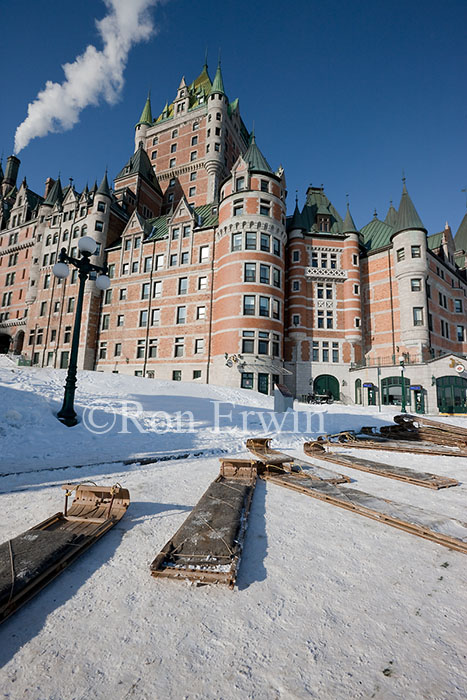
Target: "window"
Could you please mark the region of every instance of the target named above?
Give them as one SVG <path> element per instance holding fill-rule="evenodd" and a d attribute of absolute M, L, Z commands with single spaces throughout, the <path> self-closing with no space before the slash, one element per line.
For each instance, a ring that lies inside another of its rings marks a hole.
<path fill-rule="evenodd" d="M 355 322 L 355 327 L 358 328 L 361 326 L 361 321 L 359 317 L 355 317 L 354 324 Z"/>
<path fill-rule="evenodd" d="M 72 313 L 74 310 L 75 302 L 75 298 L 73 297 L 68 298 L 67 313 Z"/>
<path fill-rule="evenodd" d="M 170 266 L 176 266 L 178 261 L 178 257 L 177 254 L 171 254 L 170 257 Z"/>
<path fill-rule="evenodd" d="M 256 280 L 256 263 L 245 263 L 244 268 L 244 281 L 247 282 L 255 282 Z"/>
<path fill-rule="evenodd" d="M 329 344 L 327 341 L 323 341 L 322 346 L 322 362 L 329 362 Z"/>
<path fill-rule="evenodd" d="M 183 238 L 186 238 L 190 236 L 191 232 L 191 227 L 190 225 L 187 225 L 183 226 Z"/>
<path fill-rule="evenodd" d="M 100 342 L 99 349 L 99 359 L 106 359 L 107 355 L 107 342 Z"/>
<path fill-rule="evenodd" d="M 261 233 L 260 240 L 260 247 L 261 251 L 268 252 L 270 252 L 270 235 L 268 234 Z"/>
<path fill-rule="evenodd" d="M 102 317 L 102 327 L 101 325 L 102 330 L 106 330 L 109 329 L 110 317 L 110 315 L 108 314 L 104 314 Z"/>
<path fill-rule="evenodd" d="M 280 346 L 279 342 L 280 338 L 278 334 L 274 333 L 273 332 L 272 353 L 274 357 L 279 357 L 280 353 Z M 278 383 L 278 380 L 275 382 Z"/>
<path fill-rule="evenodd" d="M 197 187 L 193 186 L 189 188 L 189 197 L 191 197 L 195 196 L 196 192 L 196 188 Z"/>
<path fill-rule="evenodd" d="M 153 150 L 151 154 L 151 160 L 153 160 L 157 159 L 157 150 Z"/>
<path fill-rule="evenodd" d="M 275 319 L 280 319 L 280 302 L 277 300 L 273 299 L 272 302 L 272 317 Z"/>
<path fill-rule="evenodd" d="M 123 314 L 119 314 L 118 316 L 117 314 L 117 319 L 116 323 L 117 327 L 122 327 L 124 324 L 124 316 Z"/>
<path fill-rule="evenodd" d="M 265 200 L 260 200 L 260 215 L 270 216 L 270 203 Z"/>
<path fill-rule="evenodd" d="M 358 295 L 360 291 L 360 288 L 358 284 L 354 284 L 353 287 L 353 293 L 356 295 Z"/>
<path fill-rule="evenodd" d="M 248 232 L 246 233 L 245 242 L 245 249 L 248 250 L 256 250 L 256 240 L 257 242 L 256 233 L 254 232 Z"/>
<path fill-rule="evenodd" d="M 160 310 L 161 309 L 157 308 L 156 309 L 152 309 L 151 314 L 151 326 L 159 326 L 160 324 Z"/>
<path fill-rule="evenodd" d="M 201 370 L 193 370 L 193 379 L 200 379 L 201 377 Z"/>
<path fill-rule="evenodd" d="M 262 179 L 260 182 L 260 187 L 261 191 L 266 192 L 268 192 L 268 181 Z"/>
<path fill-rule="evenodd" d="M 233 233 L 231 239 L 231 250 L 234 251 L 238 251 L 242 249 L 242 234 L 240 233 Z"/>
<path fill-rule="evenodd" d="M 208 261 L 209 259 L 209 247 L 210 246 L 206 245 L 205 246 L 201 246 L 199 250 L 199 261 L 200 263 L 204 263 Z"/>
<path fill-rule="evenodd" d="M 149 299 L 150 293 L 150 283 L 145 283 L 142 285 L 141 292 L 141 299 L 146 300 L 144 299 Z"/>
<path fill-rule="evenodd" d="M 139 359 L 144 358 L 145 352 L 145 339 L 141 339 L 137 340 L 136 354 L 136 358 Z"/>
<path fill-rule="evenodd" d="M 465 339 L 465 331 L 464 326 L 460 325 L 457 325 L 456 327 L 457 339 L 459 342 L 463 342 Z"/>
<path fill-rule="evenodd" d="M 405 252 L 404 248 L 401 248 L 396 251 L 397 262 L 403 261 L 405 258 Z"/>
<path fill-rule="evenodd" d="M 122 275 L 128 275 L 129 273 L 129 263 L 124 263 L 122 266 Z"/>
<path fill-rule="evenodd" d="M 249 389 L 253 389 L 253 373 L 249 372 L 243 372 L 241 376 L 241 388 Z"/>
<path fill-rule="evenodd" d="M 112 289 L 106 289 L 104 295 L 104 304 L 110 304 L 112 299 Z"/>
<path fill-rule="evenodd" d="M 171 168 L 175 167 L 176 163 L 176 158 L 171 158 L 169 163 L 169 167 Z"/>
<path fill-rule="evenodd" d="M 233 216 L 238 216 L 243 215 L 243 200 L 235 200 L 233 204 Z"/>
<path fill-rule="evenodd" d="M 220 143 L 216 142 L 214 145 L 215 150 L 216 152 L 220 152 Z"/>
<path fill-rule="evenodd" d="M 182 377 L 182 373 L 181 370 L 173 370 L 172 373 L 172 380 L 175 381 L 181 381 Z"/>
<path fill-rule="evenodd" d="M 67 344 L 71 342 L 71 326 L 66 326 L 64 330 L 64 343 Z M 36 344 L 40 344 L 38 340 Z M 38 338 L 39 336 L 39 330 L 38 332 Z"/>
<path fill-rule="evenodd" d="M 423 325 L 423 308 L 421 307 L 413 307 L 413 322 L 414 326 L 419 326 Z"/>
<path fill-rule="evenodd" d="M 164 264 L 164 255 L 162 254 L 157 254 L 155 260 L 155 270 L 157 270 L 163 268 Z"/>
<path fill-rule="evenodd" d="M 153 284 L 153 298 L 157 298 L 162 296 L 162 281 L 155 281 Z"/>
<path fill-rule="evenodd" d="M 265 284 L 270 284 L 270 266 L 261 264 L 260 267 L 260 283 Z"/>
<path fill-rule="evenodd" d="M 193 131 L 198 130 L 199 128 L 199 122 L 194 122 L 192 127 Z"/>
<path fill-rule="evenodd" d="M 177 144 L 175 143 L 171 145 L 170 151 L 171 153 L 175 153 L 177 150 Z"/>
<path fill-rule="evenodd" d="M 157 339 L 149 339 L 149 343 L 148 354 L 149 358 L 156 358 L 157 356 Z"/>
<path fill-rule="evenodd" d="M 195 354 L 202 354 L 204 351 L 204 338 L 198 338 L 200 339 L 195 339 L 195 351 L 194 349 Z"/>
<path fill-rule="evenodd" d="M 144 272 L 146 273 L 151 271 L 152 267 L 152 257 L 146 257 L 144 260 Z"/>
<path fill-rule="evenodd" d="M 148 311 L 146 310 L 141 310 L 139 316 L 139 327 L 146 327 L 148 323 Z"/>
<path fill-rule="evenodd" d="M 336 362 L 335 363 L 339 362 L 339 345 L 337 342 L 333 342 L 332 345 L 332 362 Z"/>
<path fill-rule="evenodd" d="M 140 262 L 136 261 L 132 263 L 132 273 L 137 273 L 138 271 L 139 263 Z"/>
<path fill-rule="evenodd" d="M 179 338 L 175 337 L 174 352 L 174 356 L 177 357 L 182 357 L 184 354 L 184 339 L 183 337 Z"/>
<path fill-rule="evenodd" d="M 174 129 L 172 132 L 171 137 L 172 139 L 177 137 L 178 135 L 178 129 Z"/>
<path fill-rule="evenodd" d="M 411 248 L 411 257 L 414 258 L 420 258 L 421 256 L 421 246 L 419 245 L 412 245 Z"/>
<path fill-rule="evenodd" d="M 312 346 L 312 361 L 314 362 L 318 362 L 319 360 L 319 344 L 317 341 L 313 341 Z"/>
<path fill-rule="evenodd" d="M 184 265 L 189 263 L 189 252 L 185 251 L 181 253 L 181 264 Z"/>
<path fill-rule="evenodd" d="M 195 152 L 191 152 L 190 157 L 190 161 L 192 162 L 196 160 L 197 158 L 197 151 L 193 151 Z"/>
<path fill-rule="evenodd" d="M 197 306 L 196 316 L 196 320 L 205 320 L 206 316 L 206 307 L 204 306 L 199 306 L 198 308 Z"/>
<path fill-rule="evenodd" d="M 43 258 L 43 266 L 47 266 L 48 265 L 49 255 L 47 254 L 45 254 Z M 8 280 L 7 282 L 8 285 Z M 7 278 L 8 279 L 8 275 Z"/>
<path fill-rule="evenodd" d="M 121 356 L 122 344 L 120 343 L 115 343 L 114 350 L 114 356 L 117 357 Z"/>
<path fill-rule="evenodd" d="M 40 310 L 40 316 L 44 316 L 46 313 L 47 306 L 47 302 L 45 301 L 41 303 Z"/>
<path fill-rule="evenodd" d="M 95 231 L 102 232 L 103 230 L 103 222 L 101 221 L 96 221 L 95 224 Z M 76 229 L 75 230 L 76 232 Z"/>
<path fill-rule="evenodd" d="M 300 260 L 300 251 L 294 250 L 292 256 L 292 261 L 295 262 L 299 262 Z"/>
<path fill-rule="evenodd" d="M 121 288 L 119 294 L 119 299 L 122 300 L 126 300 L 127 298 L 127 289 L 125 288 Z"/>
<path fill-rule="evenodd" d="M 255 315 L 255 296 L 253 295 L 244 295 L 243 302 L 243 315 Z"/>
<path fill-rule="evenodd" d="M 179 306 L 181 307 L 177 307 L 176 322 L 178 324 L 185 324 L 186 320 L 186 306 Z"/>
<path fill-rule="evenodd" d="M 357 254 L 353 254 L 352 259 L 354 267 L 355 266 L 357 266 L 359 261 L 358 255 Z"/>
<path fill-rule="evenodd" d="M 281 247 L 280 240 L 276 238 L 273 238 L 273 253 L 278 256 L 280 256 L 281 252 Z"/>
<path fill-rule="evenodd" d="M 172 230 L 172 240 L 176 240 L 179 239 L 180 235 L 180 228 L 177 227 Z"/>
<path fill-rule="evenodd" d="M 242 338 L 242 353 L 254 353 L 254 335 L 255 335 L 254 331 L 243 331 Z"/>
<path fill-rule="evenodd" d="M 463 311 L 463 304 L 461 299 L 454 299 L 454 311 L 457 313 L 462 313 Z"/>
<path fill-rule="evenodd" d="M 50 274 L 46 274 L 44 277 L 44 283 L 43 288 L 45 289 L 49 288 L 50 284 Z"/>
<path fill-rule="evenodd" d="M 178 294 L 181 295 L 187 294 L 188 281 L 188 277 L 183 277 L 178 279 Z"/>
<path fill-rule="evenodd" d="M 101 212 L 105 212 L 106 208 L 105 202 L 99 201 L 97 205 L 97 211 Z"/>
<path fill-rule="evenodd" d="M 152 141 L 152 145 L 157 145 L 159 140 L 157 136 L 156 136 L 154 137 L 153 137 Z"/>
<path fill-rule="evenodd" d="M 237 192 L 245 189 L 245 178 L 243 177 L 239 177 L 236 179 L 235 188 L 235 189 Z"/>
<path fill-rule="evenodd" d="M 331 311 L 327 311 L 326 314 L 326 328 L 330 329 L 333 328 L 333 312 Z"/>
<path fill-rule="evenodd" d="M 207 277 L 203 276 L 198 278 L 198 290 L 203 290 L 207 289 Z"/>
<path fill-rule="evenodd" d="M 191 138 L 191 146 L 194 146 L 198 144 L 198 136 L 196 135 Z"/>
<path fill-rule="evenodd" d="M 259 314 L 260 316 L 269 317 L 269 303 L 270 301 L 268 297 L 260 296 L 259 299 Z"/>
<path fill-rule="evenodd" d="M 318 311 L 317 314 L 317 327 L 322 329 L 323 327 L 324 329 L 324 311 Z"/>
<path fill-rule="evenodd" d="M 422 291 L 421 290 L 421 279 L 416 278 L 412 278 L 414 279 L 411 279 L 411 291 L 416 292 Z"/>
<path fill-rule="evenodd" d="M 190 174 L 190 181 L 192 182 L 196 180 L 197 178 L 197 172 L 195 171 Z"/>

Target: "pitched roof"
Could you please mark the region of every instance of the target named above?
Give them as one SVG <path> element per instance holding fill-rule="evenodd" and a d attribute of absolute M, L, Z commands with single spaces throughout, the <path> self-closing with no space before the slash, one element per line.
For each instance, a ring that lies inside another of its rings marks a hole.
<path fill-rule="evenodd" d="M 26 191 L 26 197 L 28 204 L 29 207 L 31 211 L 34 211 L 39 204 L 43 203 L 43 197 L 34 192 L 28 188 Z"/>
<path fill-rule="evenodd" d="M 152 125 L 153 121 L 151 107 L 150 94 L 148 94 L 145 105 L 139 120 L 136 126 L 143 124 L 150 126 Z"/>
<path fill-rule="evenodd" d="M 63 193 L 61 184 L 59 176 L 50 190 L 45 200 L 44 199 L 44 204 L 54 206 L 57 202 L 60 203 L 63 201 Z"/>
<path fill-rule="evenodd" d="M 388 246 L 391 242 L 391 238 L 394 233 L 394 228 L 388 224 L 381 221 L 375 216 L 372 221 L 361 229 L 361 233 L 363 237 L 363 241 L 365 248 L 369 251 L 373 251 Z"/>
<path fill-rule="evenodd" d="M 426 230 L 421 220 L 409 195 L 405 183 L 405 178 L 404 180 L 402 194 L 397 216 L 397 219 L 394 225 L 395 233 L 401 232 L 401 231 L 413 229 Z"/>
<path fill-rule="evenodd" d="M 456 250 L 463 250 L 467 252 L 467 212 L 463 218 L 458 230 L 455 235 L 454 240 Z"/>
<path fill-rule="evenodd" d="M 217 210 L 214 214 L 212 203 L 192 208 L 195 221 L 195 228 L 210 228 L 216 226 L 218 223 L 218 215 Z M 146 223 L 151 231 L 145 240 L 150 241 L 159 240 L 168 237 L 168 228 L 170 215 L 168 214 L 148 220 Z"/>
<path fill-rule="evenodd" d="M 433 234 L 429 236 L 427 236 L 427 245 L 430 250 L 433 250 L 438 248 L 442 245 L 443 233 L 444 232 L 438 232 L 440 233 Z"/>
<path fill-rule="evenodd" d="M 350 212 L 349 204 L 347 202 L 347 206 L 346 215 L 342 227 L 342 233 L 359 233 L 353 220 L 352 216 Z"/>
<path fill-rule="evenodd" d="M 250 139 L 250 144 L 247 150 L 243 156 L 243 158 L 248 164 L 251 170 L 266 172 L 272 174 L 273 172 L 271 168 L 265 158 L 256 144 L 254 132 L 252 132 Z"/>
<path fill-rule="evenodd" d="M 162 193 L 159 183 L 155 174 L 148 156 L 141 142 L 140 142 L 139 146 L 127 163 L 117 175 L 115 180 L 125 177 L 129 175 L 138 174 L 148 181 L 154 188 L 157 192 Z"/>
<path fill-rule="evenodd" d="M 324 193 L 323 188 L 310 187 L 307 192 L 307 198 L 306 203 L 301 213 L 301 218 L 303 227 L 306 231 L 319 233 L 317 222 L 317 216 L 318 212 L 329 217 L 330 221 L 330 229 L 329 233 L 334 234 L 338 234 L 342 233 L 343 220 L 337 211 Z"/>

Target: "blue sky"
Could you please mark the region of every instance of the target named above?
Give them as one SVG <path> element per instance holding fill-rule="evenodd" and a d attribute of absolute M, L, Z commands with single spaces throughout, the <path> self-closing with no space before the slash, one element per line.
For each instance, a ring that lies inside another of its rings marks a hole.
<path fill-rule="evenodd" d="M 302 206 L 308 184 L 324 184 L 327 195 L 343 215 L 347 193 L 358 228 L 370 221 L 374 208 L 383 219 L 391 199 L 399 206 L 403 168 L 412 199 L 430 234 L 443 229 L 446 218 L 455 232 L 465 212 L 467 200 L 461 190 L 467 186 L 467 56 L 465 41 L 467 6 L 466 0 L 424 1 L 336 0 L 230 2 L 169 0 L 151 11 L 158 32 L 147 42 L 138 44 L 130 51 L 121 98 L 113 107 L 104 102 L 85 109 L 73 130 L 34 139 L 21 153 L 20 177 L 26 175 L 30 187 L 42 194 L 45 178 L 61 172 L 62 183 L 73 177 L 77 190 L 101 177 L 106 167 L 114 177 L 133 151 L 134 127 L 150 87 L 154 114 L 173 98 L 182 75 L 190 82 L 201 71 L 206 46 L 211 77 L 213 77 L 220 48 L 225 87 L 230 99 L 239 97 L 242 115 L 248 129 L 255 125 L 258 144 L 272 166 L 284 165 L 288 187 L 288 209 L 292 212 L 297 188 Z M 71 62 L 90 44 L 102 48 L 94 23 L 107 13 L 101 0 L 50 0 L 46 3 L 24 0 L 20 3 L 1 4 L 2 109 L 0 113 L 0 147 L 5 157 L 12 152 L 16 127 L 27 117 L 27 107 L 48 80 L 63 82 L 62 63 Z"/>

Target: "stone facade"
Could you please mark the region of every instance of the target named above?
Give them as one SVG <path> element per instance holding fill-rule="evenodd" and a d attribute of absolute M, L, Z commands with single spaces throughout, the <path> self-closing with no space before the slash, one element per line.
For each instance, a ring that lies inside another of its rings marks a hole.
<path fill-rule="evenodd" d="M 274 382 L 286 382 L 296 397 L 329 393 L 345 403 L 401 403 L 401 371 L 409 381 L 404 399 L 413 410 L 447 410 L 451 395 L 453 411 L 466 409 L 467 372 L 462 369 L 467 348 L 466 322 L 467 288 L 463 229 L 453 238 L 450 228 L 429 237 L 404 186 L 398 211 L 391 205 L 384 222 L 376 218 L 358 231 L 348 208 L 343 220 L 321 187 L 308 187 L 305 206 L 286 218 L 286 183 L 283 169 L 272 170 L 242 121 L 238 100 L 230 102 L 225 92 L 220 65 L 212 82 L 206 66 L 189 86 L 183 78 L 172 101 L 153 119 L 149 96 L 135 130 L 135 150 L 109 187 L 107 173 L 91 190 L 77 191 L 72 182 L 66 187 L 49 177 L 42 197 L 29 189 L 25 180 L 17 186 L 19 160 L 11 155 L 1 179 L 0 240 L 0 350 L 13 352 L 38 366 L 67 367 L 78 286 L 76 274 L 60 282 L 51 271 L 61 249 L 74 256 L 80 235 L 92 235 L 99 245 L 96 263 L 108 262 L 112 287 L 102 294 L 91 279 L 86 286 L 78 365 L 82 368 L 175 380 L 191 380 L 249 388 L 272 394 Z"/>

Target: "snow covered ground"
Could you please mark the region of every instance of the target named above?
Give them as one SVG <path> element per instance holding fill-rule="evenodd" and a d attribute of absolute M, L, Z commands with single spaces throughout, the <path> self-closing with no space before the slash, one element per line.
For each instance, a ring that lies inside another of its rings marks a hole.
<path fill-rule="evenodd" d="M 428 699 L 466 698 L 467 690 L 465 626 L 466 596 L 465 587 L 466 555 L 269 483 L 259 482 L 254 496 L 244 551 L 235 590 L 152 579 L 148 566 L 217 474 L 220 455 L 243 453 L 246 436 L 271 433 L 273 399 L 253 392 L 87 372 L 79 373 L 76 408 L 82 422 L 71 429 L 60 424 L 53 413 L 60 409 L 65 375 L 62 371 L 15 368 L 4 359 L 0 368 L 0 541 L 7 540 L 63 508 L 62 483 L 90 479 L 108 486 L 118 481 L 130 489 L 131 506 L 120 524 L 0 627 L 0 698 L 41 700 L 138 699 L 224 699 L 327 698 Z M 459 487 L 435 491 L 341 467 L 335 469 L 352 476 L 354 488 L 465 521 L 467 458 L 362 452 L 363 456 L 458 478 Z M 320 432 L 392 422 L 393 412 L 341 406 L 296 407 L 301 412 L 284 420 L 284 433 L 274 442 L 301 457 L 303 439 Z"/>

